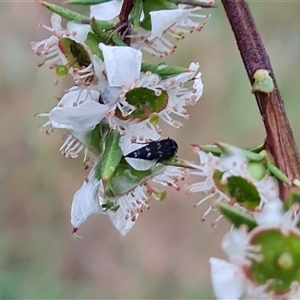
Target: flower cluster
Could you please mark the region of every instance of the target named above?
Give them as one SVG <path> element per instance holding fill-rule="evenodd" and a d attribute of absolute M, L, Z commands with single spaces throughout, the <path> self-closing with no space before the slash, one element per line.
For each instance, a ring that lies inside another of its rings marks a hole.
<path fill-rule="evenodd" d="M 299 249 L 300 231 L 297 226 L 300 219 L 299 208 L 299 204 L 292 205 L 290 209 L 285 211 L 281 200 L 277 198 L 265 204 L 263 211 L 254 214 L 257 225 L 254 229 L 248 232 L 247 227 L 240 227 L 229 232 L 225 237 L 223 241 L 223 248 L 229 258 L 230 262 L 215 258 L 210 258 L 212 280 L 213 286 L 217 299 L 299 299 L 300 287 L 299 269 L 300 265 L 299 256 Z"/>
<path fill-rule="evenodd" d="M 212 204 L 204 214 L 203 219 L 209 213 L 216 204 L 222 201 L 237 206 L 243 210 L 252 211 L 258 210 L 262 208 L 264 204 L 274 199 L 279 197 L 278 182 L 265 167 L 263 162 L 252 161 L 247 152 L 247 151 L 232 146 L 220 144 L 223 149 L 218 155 L 203 150 L 197 145 L 193 145 L 193 149 L 199 156 L 200 164 L 190 164 L 194 169 L 190 174 L 200 177 L 199 181 L 186 187 L 188 193 L 202 192 L 204 196 L 197 204 L 197 206 L 209 200 L 213 200 Z M 257 154 L 255 158 L 259 160 L 263 160 L 263 156 Z M 240 193 L 244 187 L 246 193 Z"/>
<path fill-rule="evenodd" d="M 230 262 L 216 258 L 210 258 L 212 284 L 217 299 L 298 299 L 300 291 L 300 277 L 298 271 L 300 267 L 299 253 L 300 233 L 299 227 L 300 215 L 300 193 L 297 187 L 291 189 L 283 204 L 279 196 L 278 179 L 289 185 L 300 185 L 297 181 L 291 182 L 274 164 L 266 152 L 257 148 L 256 152 L 241 149 L 222 143 L 217 143 L 213 146 L 202 146 L 193 145 L 194 150 L 199 156 L 200 164 L 189 164 L 194 168 L 191 172 L 199 181 L 188 186 L 187 193 L 202 192 L 204 196 L 197 205 L 210 200 L 214 202 L 204 214 L 204 218 L 214 207 L 221 213 L 216 220 L 224 216 L 232 223 L 233 227 L 223 240 L 222 246 L 228 257 Z"/>
<path fill-rule="evenodd" d="M 39 25 L 50 32 L 50 37 L 39 42 L 31 42 L 32 51 L 44 57 L 38 66 L 49 65 L 51 69 L 55 69 L 59 78 L 70 74 L 73 79 L 74 85 L 65 91 L 54 108 L 48 112 L 37 114 L 36 117 L 46 117 L 46 122 L 40 127 L 50 134 L 56 129 L 64 130 L 65 140 L 60 150 L 65 157 L 75 158 L 84 150 L 84 168 L 92 168 L 82 186 L 74 195 L 71 213 L 71 222 L 75 231 L 93 214 L 107 214 L 121 234 L 125 235 L 133 225 L 141 212 L 148 208 L 151 199 L 162 200 L 166 197 L 166 192 L 158 190 L 153 183 L 158 183 L 164 186 L 172 186 L 179 190 L 177 181 L 185 178 L 185 171 L 182 167 L 166 165 L 159 158 L 171 158 L 175 153 L 164 155 L 169 149 L 158 149 L 156 159 L 140 159 L 137 154 L 133 159 L 125 156 L 140 148 L 150 152 L 154 149 L 144 146 L 149 142 L 163 139 L 159 125 L 161 120 L 175 128 L 183 126 L 177 117 L 189 119 L 186 107 L 197 103 L 202 94 L 203 88 L 198 63 L 191 63 L 188 68 L 170 66 L 166 64 L 152 65 L 143 63 L 143 50 L 160 57 L 173 53 L 176 48 L 172 43 L 187 34 L 204 27 L 202 20 L 209 16 L 200 14 L 201 7 L 177 4 L 172 1 L 159 1 L 154 5 L 153 1 L 119 1 L 115 0 L 91 6 L 89 18 L 51 3 L 40 2 L 54 13 L 51 18 L 51 26 Z M 69 21 L 64 29 L 62 23 L 62 16 Z M 124 12 L 128 7 L 128 3 L 132 4 L 131 10 L 125 12 L 124 22 Z M 154 146 L 158 147 L 162 146 L 158 141 Z"/>
<path fill-rule="evenodd" d="M 203 20 L 210 16 L 200 12 L 206 7 L 212 7 L 212 1 L 148 0 L 100 0 L 99 4 L 91 5 L 89 17 L 44 1 L 39 2 L 52 11 L 51 26 L 39 25 L 50 32 L 50 37 L 38 42 L 31 42 L 32 51 L 44 57 L 38 66 L 47 65 L 56 70 L 58 77 L 72 76 L 73 85 L 65 91 L 51 111 L 35 115 L 47 119 L 40 128 L 50 134 L 56 129 L 63 130 L 65 138 L 60 150 L 65 157 L 75 158 L 84 151 L 84 167 L 90 170 L 83 183 L 74 196 L 71 211 L 71 221 L 74 233 L 93 214 L 106 214 L 120 233 L 124 235 L 131 229 L 140 214 L 149 207 L 151 200 L 165 200 L 166 190 L 161 190 L 156 186 L 179 188 L 178 181 L 186 178 L 186 166 L 197 181 L 187 186 L 188 194 L 199 192 L 204 196 L 196 206 L 207 201 L 213 201 L 203 217 L 215 209 L 220 213 L 215 222 L 224 216 L 232 223 L 233 229 L 223 239 L 223 248 L 229 258 L 229 262 L 215 258 L 210 258 L 213 286 L 217 299 L 242 299 L 246 297 L 259 299 L 300 298 L 299 247 L 300 243 L 299 214 L 300 193 L 297 189 L 293 191 L 283 205 L 279 197 L 278 179 L 289 185 L 300 185 L 298 181 L 291 182 L 274 164 L 272 159 L 262 147 L 250 150 L 241 149 L 222 143 L 211 146 L 191 145 L 199 157 L 200 163 L 189 163 L 174 156 L 179 145 L 172 139 L 163 137 L 160 125 L 161 121 L 175 128 L 183 127 L 180 118 L 189 119 L 187 107 L 196 104 L 202 95 L 203 87 L 198 63 L 193 62 L 187 67 L 170 66 L 164 63 L 154 65 L 145 63 L 143 57 L 144 51 L 161 58 L 176 51 L 175 42 L 183 38 L 185 34 L 201 30 L 204 26 Z M 77 4 L 86 4 L 86 0 L 69 0 Z M 66 25 L 62 25 L 62 17 L 68 21 Z M 253 89 L 268 93 L 273 91 L 267 90 Z"/>

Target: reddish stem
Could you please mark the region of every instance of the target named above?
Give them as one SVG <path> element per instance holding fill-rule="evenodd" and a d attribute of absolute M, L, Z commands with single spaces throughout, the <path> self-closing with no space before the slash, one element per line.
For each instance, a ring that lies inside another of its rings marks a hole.
<path fill-rule="evenodd" d="M 259 107 L 267 134 L 265 145 L 266 150 L 273 155 L 276 166 L 280 168 L 288 177 L 291 180 L 300 178 L 300 159 L 293 135 L 284 107 L 283 101 L 277 86 L 275 77 L 271 65 L 270 61 L 256 27 L 250 11 L 248 5 L 245 0 L 221 0 L 235 36 L 240 53 L 248 75 L 251 85 L 254 83 L 253 75 L 257 69 L 264 69 L 269 71 L 275 86 L 274 90 L 269 94 L 259 92 L 255 93 L 256 100 Z M 284 200 L 290 188 L 281 182 L 280 185 L 280 197 Z"/>

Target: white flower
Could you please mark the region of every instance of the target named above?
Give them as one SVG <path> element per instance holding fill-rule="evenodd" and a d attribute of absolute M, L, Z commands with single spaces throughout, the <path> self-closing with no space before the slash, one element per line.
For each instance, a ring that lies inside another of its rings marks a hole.
<path fill-rule="evenodd" d="M 46 63 L 49 64 L 52 68 L 58 65 L 64 65 L 67 63 L 67 59 L 63 52 L 61 51 L 59 43 L 60 39 L 64 37 L 70 38 L 79 43 L 84 41 L 86 37 L 82 31 L 75 31 L 75 29 L 80 29 L 74 24 L 69 22 L 67 27 L 70 27 L 72 31 L 71 32 L 67 29 L 62 28 L 61 23 L 62 19 L 58 14 L 53 13 L 51 17 L 51 27 L 42 24 L 38 24 L 53 34 L 48 38 L 39 42 L 32 42 L 31 45 L 33 51 L 39 54 L 45 54 L 45 59 L 38 65 L 40 66 Z M 38 52 L 38 49 L 42 47 L 43 48 L 41 52 Z"/>
<path fill-rule="evenodd" d="M 127 128 L 131 139 L 135 136 L 143 135 L 143 140 L 151 139 L 151 137 L 143 134 L 138 129 L 134 131 L 134 126 L 139 127 L 138 123 L 143 122 L 143 127 L 153 131 L 160 137 L 160 130 L 157 125 L 153 125 L 149 118 L 155 114 L 164 121 L 177 129 L 183 125 L 180 122 L 171 118 L 173 114 L 188 119 L 189 117 L 184 106 L 194 105 L 202 95 L 203 87 L 200 73 L 196 74 L 200 65 L 196 63 L 191 64 L 188 71 L 166 79 L 160 79 L 159 75 L 150 72 L 144 73 L 140 72 L 141 67 L 142 55 L 140 51 L 127 47 L 117 47 L 100 44 L 100 48 L 103 52 L 104 59 L 108 81 L 110 86 L 122 89 L 118 102 L 114 108 L 118 108 L 122 112 L 122 117 L 117 116 L 113 110 L 109 122 L 111 127 L 119 129 L 123 134 L 127 134 Z M 153 97 L 157 97 L 163 94 L 165 103 L 161 104 L 162 108 L 158 111 L 153 111 L 142 102 L 138 104 L 144 109 L 144 113 L 149 115 L 142 119 L 137 118 L 133 118 L 136 107 L 128 103 L 127 95 L 136 89 L 144 88 L 150 91 L 154 92 Z M 193 80 L 193 86 L 189 88 L 185 87 L 184 84 Z M 132 127 L 129 130 L 128 126 Z"/>
<path fill-rule="evenodd" d="M 290 209 L 286 213 L 282 201 L 278 198 L 274 198 L 273 200 L 266 203 L 263 208 L 261 212 L 254 212 L 254 217 L 259 225 L 260 228 L 266 227 L 267 228 L 274 228 L 278 227 L 285 228 L 292 228 L 296 227 L 300 220 L 299 204 L 292 205 Z"/>
<path fill-rule="evenodd" d="M 94 178 L 95 170 L 97 163 L 95 164 L 81 188 L 76 193 L 73 199 L 71 214 L 71 222 L 74 228 L 74 233 L 92 214 L 104 213 L 105 209 L 104 209 L 108 203 L 112 204 L 115 209 L 108 209 L 107 213 L 116 229 L 124 236 L 132 227 L 135 223 L 138 217 L 144 210 L 149 208 L 150 199 L 160 199 L 161 192 L 149 183 L 149 179 L 154 182 L 160 183 L 165 186 L 173 186 L 178 190 L 177 180 L 184 179 L 184 171 L 182 168 L 170 167 L 159 168 L 158 174 L 154 174 L 150 178 L 146 178 L 141 182 L 133 187 L 126 186 L 125 182 L 119 183 L 118 188 L 126 191 L 121 195 L 113 197 L 104 197 L 104 189 L 101 179 L 100 181 Z"/>
<path fill-rule="evenodd" d="M 171 41 L 172 40 L 176 41 L 184 38 L 185 34 L 193 33 L 195 31 L 201 31 L 204 27 L 203 18 L 209 18 L 209 15 L 202 15 L 197 13 L 202 9 L 200 8 L 191 8 L 185 5 L 179 5 L 177 9 L 163 10 L 159 10 L 150 12 L 152 31 L 147 31 L 141 28 L 138 28 L 137 32 L 132 32 L 129 37 L 133 38 L 132 39 L 131 47 L 132 46 L 138 49 L 142 49 L 153 55 L 162 57 L 175 52 L 177 48 Z"/>
<path fill-rule="evenodd" d="M 210 262 L 212 283 L 215 296 L 217 300 L 228 300 L 257 299 L 264 300 L 279 299 L 270 297 L 266 291 L 268 286 L 258 286 L 254 284 L 247 277 L 241 266 L 228 262 L 224 260 L 212 257 L 209 261 Z"/>
<path fill-rule="evenodd" d="M 220 160 L 220 171 L 224 171 L 222 178 L 225 182 L 227 177 L 236 176 L 242 177 L 252 183 L 256 188 L 261 198 L 260 207 L 265 203 L 279 197 L 278 183 L 276 179 L 268 174 L 264 178 L 260 180 L 255 179 L 249 172 L 247 168 L 248 160 L 240 148 L 231 147 L 228 153 L 222 153 Z"/>
<path fill-rule="evenodd" d="M 83 183 L 80 189 L 74 194 L 71 210 L 71 223 L 75 230 L 79 228 L 88 218 L 94 214 L 105 214 L 104 210 L 101 206 L 99 199 L 99 189 L 103 189 L 102 182 L 98 180 L 93 177 L 94 171 L 93 169 L 89 175 Z"/>
<path fill-rule="evenodd" d="M 206 153 L 200 149 L 198 145 L 193 145 L 194 150 L 199 156 L 200 164 L 190 164 L 194 169 L 190 174 L 200 177 L 199 181 L 187 187 L 187 193 L 204 192 L 205 197 L 197 203 L 197 206 L 210 199 L 216 199 L 216 201 L 225 201 L 230 202 L 230 198 L 222 191 L 216 182 L 214 177 L 217 172 L 221 172 L 222 176 L 220 182 L 226 185 L 228 178 L 233 176 L 242 177 L 255 186 L 260 197 L 260 202 L 259 207 L 262 207 L 266 203 L 274 199 L 278 199 L 279 195 L 278 183 L 270 174 L 266 174 L 263 179 L 260 180 L 254 179 L 247 169 L 248 160 L 240 149 L 233 147 L 227 152 L 223 153 L 218 157 L 210 153 Z M 204 214 L 203 218 L 212 210 L 211 206 Z M 234 204 L 238 206 L 238 203 Z"/>
<path fill-rule="evenodd" d="M 105 118 L 110 106 L 98 103 L 99 91 L 83 89 L 76 87 L 72 87 L 61 99 L 58 103 L 58 105 L 51 110 L 50 113 L 45 113 L 37 114 L 37 117 L 48 117 L 49 120 L 41 127 L 41 131 L 48 126 L 47 134 L 51 132 L 55 129 L 62 129 L 67 130 L 68 134 L 64 143 L 60 149 L 65 156 L 70 157 L 77 157 L 79 152 L 89 145 L 86 144 L 85 136 L 98 124 Z"/>
<path fill-rule="evenodd" d="M 138 217 L 144 210 L 150 208 L 149 204 L 151 200 L 152 196 L 148 189 L 144 186 L 139 185 L 134 189 L 130 192 L 122 196 L 117 197 L 109 200 L 115 201 L 115 206 L 119 206 L 118 211 L 108 210 L 108 214 L 113 224 L 122 236 L 126 235 L 135 223 Z"/>
<path fill-rule="evenodd" d="M 99 59 L 92 56 L 92 54 L 89 48 L 85 43 L 87 35 L 90 30 L 90 25 L 84 25 L 68 22 L 65 30 L 61 25 L 62 18 L 56 14 L 52 14 L 51 21 L 51 27 L 40 24 L 40 26 L 51 32 L 53 34 L 48 38 L 38 42 L 31 42 L 32 51 L 40 55 L 44 55 L 44 59 L 39 63 L 39 67 L 45 64 L 49 64 L 51 69 L 55 69 L 59 66 L 64 66 L 73 77 L 76 84 L 78 85 L 83 84 L 87 85 L 92 81 L 97 82 L 98 78 L 94 78 L 95 73 L 101 76 L 98 66 L 97 66 Z M 78 57 L 74 57 L 74 60 L 69 61 L 66 53 L 70 52 L 73 56 L 77 56 L 72 51 L 73 48 L 80 52 L 84 51 L 84 56 L 90 58 L 90 63 L 88 66 L 80 64 L 80 60 L 77 61 Z M 64 39 L 73 41 L 73 45 L 64 42 Z M 79 66 L 76 65 L 78 62 Z"/>
<path fill-rule="evenodd" d="M 194 169 L 189 173 L 196 176 L 200 177 L 199 181 L 188 186 L 186 190 L 190 194 L 198 192 L 202 192 L 205 196 L 195 205 L 197 206 L 209 200 L 214 199 L 217 201 L 225 201 L 229 202 L 230 201 L 229 197 L 216 186 L 214 178 L 215 171 L 220 169 L 220 158 L 215 156 L 212 154 L 201 151 L 197 145 L 193 145 L 193 150 L 199 154 L 200 165 L 192 164 L 191 165 Z M 203 215 L 203 221 L 212 209 L 212 206 L 210 206 Z"/>
<path fill-rule="evenodd" d="M 295 279 L 286 279 L 291 282 L 290 288 L 286 290 L 287 281 L 281 291 L 277 293 L 271 288 L 274 282 L 269 278 L 270 274 L 267 269 L 271 267 L 280 270 L 284 273 L 273 274 L 276 282 L 280 282 L 280 278 L 286 276 L 290 276 L 297 265 L 293 258 L 299 254 L 293 247 L 298 244 L 294 239 L 300 238 L 300 231 L 297 226 L 300 220 L 299 213 L 299 205 L 295 204 L 285 213 L 281 199 L 274 199 L 265 204 L 261 212 L 254 213 L 258 226 L 249 232 L 243 226 L 239 229 L 235 229 L 226 234 L 223 240 L 222 246 L 229 258 L 229 262 L 215 258 L 210 258 L 212 282 L 215 294 L 217 299 L 297 299 L 300 285 L 295 272 Z M 276 243 L 276 241 L 263 242 L 253 242 L 262 234 L 270 236 L 275 232 L 281 232 L 281 235 L 276 235 L 279 247 L 284 252 L 272 252 L 272 248 Z M 258 284 L 257 281 L 258 272 L 264 272 L 263 266 L 266 268 L 266 274 L 261 274 L 262 278 L 266 277 L 265 284 Z M 260 270 L 252 269 L 253 262 L 255 262 L 262 266 Z M 289 245 L 285 237 L 292 236 L 294 242 Z M 286 260 L 280 263 L 280 259 L 289 259 L 290 269 L 286 266 Z M 285 248 L 281 243 L 287 243 Z M 287 275 L 283 272 L 290 272 Z M 264 259 L 267 254 L 268 259 Z"/>
<path fill-rule="evenodd" d="M 243 275 L 242 271 L 240 267 L 221 259 L 215 258 L 210 258 L 211 274 L 212 282 L 215 295 L 218 300 L 224 299 L 225 300 L 232 300 L 239 299 L 244 294 L 245 290 L 245 285 L 241 279 Z"/>
<path fill-rule="evenodd" d="M 44 25 L 39 25 L 54 33 L 50 37 L 41 41 L 37 42 L 31 42 L 32 51 L 36 52 L 39 55 L 45 55 L 44 60 L 38 65 L 41 66 L 45 64 L 50 64 L 51 69 L 59 65 L 64 65 L 67 63 L 67 59 L 61 50 L 59 46 L 59 40 L 58 35 L 63 35 L 67 31 L 62 29 L 61 24 L 61 17 L 56 14 L 52 14 L 51 19 L 52 28 Z M 40 47 L 43 49 L 39 52 Z"/>
<path fill-rule="evenodd" d="M 129 85 L 133 83 L 139 77 L 140 73 L 142 58 L 142 53 L 139 51 L 129 47 L 125 46 L 107 46 L 100 42 L 99 48 L 102 50 L 107 73 L 107 78 L 110 86 L 115 87 L 120 87 L 124 85 Z"/>
<path fill-rule="evenodd" d="M 80 90 L 75 87 L 73 87 L 65 94 L 59 102 L 57 106 L 52 109 L 50 113 L 46 113 L 37 115 L 38 117 L 45 116 L 49 118 L 49 121 L 43 125 L 43 128 L 50 125 L 53 128 L 65 129 L 70 131 L 83 132 L 92 130 L 100 121 L 104 119 L 109 109 L 109 105 L 100 104 L 98 101 L 99 95 L 96 91 L 92 91 L 89 93 L 85 90 Z"/>
<path fill-rule="evenodd" d="M 151 11 L 150 14 L 152 30 L 151 31 L 147 31 L 140 27 L 135 31 L 131 30 L 125 37 L 131 39 L 130 46 L 139 49 L 144 50 L 154 55 L 163 56 L 175 52 L 176 48 L 170 41 L 170 39 L 176 40 L 183 39 L 185 34 L 191 33 L 195 31 L 201 31 L 204 26 L 203 19 L 206 19 L 210 17 L 209 15 L 203 15 L 199 14 L 201 8 L 192 8 L 186 5 L 179 5 L 177 9 Z M 90 16 L 96 18 L 97 20 L 108 21 L 118 16 L 120 13 L 122 5 L 122 1 L 115 1 L 117 0 L 91 6 L 90 11 Z M 140 22 L 144 20 L 144 14 L 142 14 Z M 211 0 L 206 3 L 212 4 Z"/>

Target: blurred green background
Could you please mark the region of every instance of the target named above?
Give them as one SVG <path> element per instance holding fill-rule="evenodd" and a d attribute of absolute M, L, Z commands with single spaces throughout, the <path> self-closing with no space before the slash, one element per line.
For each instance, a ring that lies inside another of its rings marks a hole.
<path fill-rule="evenodd" d="M 83 239 L 71 239 L 70 208 L 73 195 L 80 186 L 86 173 L 82 166 L 82 159 L 66 159 L 57 151 L 62 143 L 61 134 L 57 131 L 51 136 L 39 132 L 36 127 L 44 123 L 42 119 L 36 120 L 33 114 L 50 110 L 63 89 L 69 87 L 71 82 L 66 79 L 60 81 L 59 86 L 54 86 L 55 74 L 46 67 L 38 68 L 37 64 L 41 59 L 32 53 L 29 45 L 30 41 L 38 41 L 48 36 L 48 32 L 36 27 L 37 22 L 49 24 L 50 13 L 35 1 L 0 1 L 0 100 L 1 109 L 0 130 L 1 163 L 0 176 L 1 214 L 0 223 L 0 299 L 86 299 L 90 298 L 169 299 L 213 299 L 211 287 L 208 260 L 210 256 L 225 257 L 220 248 L 221 238 L 231 226 L 223 219 L 215 230 L 210 225 L 216 215 L 211 215 L 205 223 L 200 219 L 209 204 L 194 209 L 194 204 L 200 199 L 200 195 L 187 196 L 182 189 L 179 193 L 170 189 L 167 201 L 160 203 L 152 202 L 151 209 L 140 216 L 136 224 L 126 237 L 120 236 L 106 216 L 92 217 L 78 230 Z M 169 63 L 186 66 L 192 61 L 200 61 L 204 85 L 204 95 L 196 106 L 189 109 L 191 118 L 180 131 L 164 126 L 164 137 L 170 136 L 179 142 L 179 156 L 194 160 L 198 158 L 192 153 L 189 143 L 208 143 L 218 140 L 246 147 L 260 143 L 264 137 L 264 129 L 229 25 L 220 2 L 217 1 L 218 9 L 210 10 L 212 17 L 203 31 L 189 36 L 178 44 L 179 48 L 176 54 L 166 59 Z M 270 57 L 298 145 L 300 141 L 299 127 L 300 61 L 300 1 L 248 1 Z"/>

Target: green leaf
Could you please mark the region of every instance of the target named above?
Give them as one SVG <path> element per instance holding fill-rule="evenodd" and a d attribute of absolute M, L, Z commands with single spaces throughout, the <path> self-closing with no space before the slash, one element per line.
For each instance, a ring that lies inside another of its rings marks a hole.
<path fill-rule="evenodd" d="M 133 25 L 134 29 L 137 29 L 139 26 L 141 17 L 143 10 L 143 0 L 136 0 L 134 4 L 133 10 L 131 12 L 131 22 Z"/>
<path fill-rule="evenodd" d="M 132 190 L 139 185 L 141 185 L 148 181 L 148 180 L 164 171 L 166 167 L 163 165 L 157 165 L 152 169 L 141 171 L 136 170 L 130 166 L 123 157 L 116 170 L 112 176 L 107 183 L 105 191 L 108 197 L 114 197 L 125 194 Z M 165 198 L 164 197 L 165 193 L 162 192 L 161 197 Z"/>
<path fill-rule="evenodd" d="M 82 44 L 78 43 L 71 39 L 67 38 L 62 38 L 60 42 L 60 48 L 63 53 L 64 53 L 68 61 L 72 63 L 73 66 L 79 68 L 77 69 L 81 69 L 81 67 L 88 67 L 91 63 L 91 59 L 88 52 L 86 50 L 83 46 Z"/>
<path fill-rule="evenodd" d="M 51 11 L 72 22 L 82 24 L 90 24 L 90 18 L 86 16 L 62 7 L 54 4 L 43 1 L 40 1 L 40 3 Z"/>
<path fill-rule="evenodd" d="M 150 113 L 158 113 L 166 107 L 168 103 L 168 95 L 164 90 L 158 97 L 154 91 L 143 87 L 139 87 L 141 88 L 136 88 L 126 93 L 126 101 L 131 105 L 135 106 L 137 108 L 133 112 L 128 118 L 132 118 L 140 120 L 144 120 L 149 118 Z M 117 108 L 115 115 L 123 120 L 127 118 L 123 117 L 121 111 Z"/>
<path fill-rule="evenodd" d="M 258 192 L 256 188 L 252 183 L 245 179 L 241 177 L 237 176 L 232 176 L 227 178 L 227 185 L 230 197 L 234 199 L 241 205 L 250 210 L 253 210 L 260 205 L 260 197 Z"/>
<path fill-rule="evenodd" d="M 109 210 L 116 212 L 119 208 L 120 207 L 119 205 L 115 205 L 114 202 L 107 200 L 106 200 L 107 202 L 101 205 L 103 209 L 103 211 L 107 212 Z"/>
<path fill-rule="evenodd" d="M 161 63 L 157 65 L 147 64 L 143 63 L 141 69 L 141 71 L 145 73 L 148 71 L 153 72 L 151 73 L 157 74 L 163 78 L 167 78 L 173 76 L 181 74 L 185 72 L 193 72 L 187 68 L 180 67 L 176 66 L 170 66 L 165 63 Z"/>
<path fill-rule="evenodd" d="M 238 228 L 242 225 L 246 225 L 248 227 L 249 231 L 253 229 L 258 226 L 258 225 L 254 218 L 251 217 L 235 207 L 223 202 L 218 202 L 216 205 L 219 209 L 222 215 L 228 219 L 234 226 L 234 227 Z"/>
<path fill-rule="evenodd" d="M 109 131 L 108 125 L 101 123 L 100 122 L 94 129 L 88 133 L 86 137 L 88 145 L 92 148 L 95 149 L 101 154 L 103 153 L 104 144 L 104 140 L 108 131 Z"/>
<path fill-rule="evenodd" d="M 119 145 L 120 135 L 119 131 L 113 130 L 107 134 L 107 136 L 105 140 L 105 148 L 102 160 L 98 168 L 96 169 L 95 176 L 98 180 L 103 180 L 104 186 L 105 186 L 107 182 L 112 176 L 116 170 L 123 156 L 122 151 Z"/>
<path fill-rule="evenodd" d="M 101 38 L 105 31 L 108 31 L 114 29 L 115 26 L 120 22 L 119 17 L 115 17 L 115 18 L 109 21 L 104 21 L 98 20 L 94 17 L 92 17 L 90 24 L 94 32 Z M 107 34 L 108 40 L 109 38 L 110 34 Z"/>
<path fill-rule="evenodd" d="M 102 61 L 104 60 L 102 51 L 100 50 L 99 45 L 100 42 L 104 42 L 98 36 L 93 33 L 89 32 L 87 38 L 87 40 L 85 42 L 89 47 L 92 53 L 98 56 Z"/>
<path fill-rule="evenodd" d="M 144 180 L 149 177 L 152 173 L 151 169 L 143 171 L 138 171 L 133 168 L 127 163 L 125 159 L 122 159 L 120 163 L 116 169 L 113 175 L 109 180 L 105 189 L 106 192 L 109 197 L 113 197 L 124 194 L 135 188 L 138 185 Z"/>
<path fill-rule="evenodd" d="M 104 3 L 112 1 L 110 0 L 68 0 L 67 2 L 68 4 L 81 5 L 95 5 Z"/>

